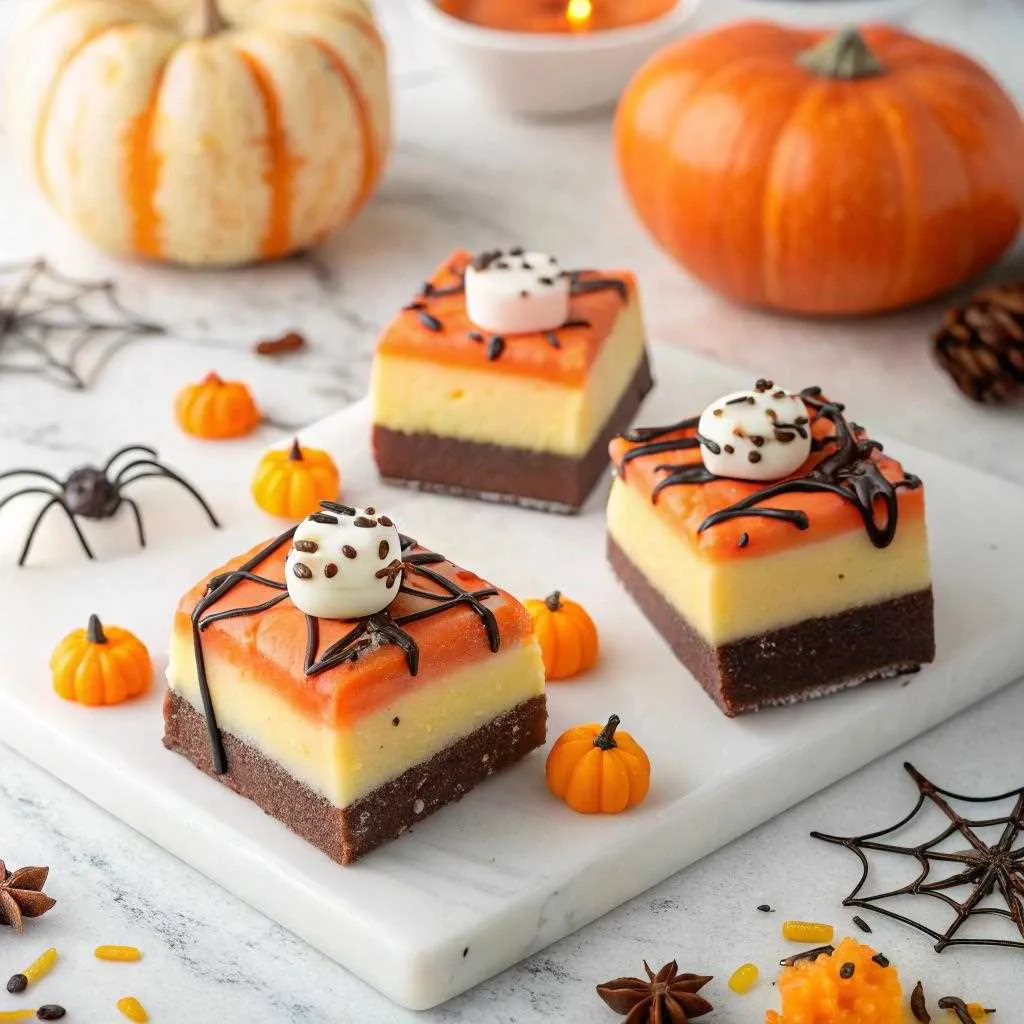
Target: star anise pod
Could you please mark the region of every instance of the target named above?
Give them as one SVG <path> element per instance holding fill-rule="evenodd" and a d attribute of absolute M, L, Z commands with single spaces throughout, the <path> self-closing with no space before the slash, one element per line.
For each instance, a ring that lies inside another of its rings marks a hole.
<path fill-rule="evenodd" d="M 26 867 L 9 874 L 4 863 L 0 860 L 0 925 L 12 926 L 18 933 L 23 930 L 23 919 L 39 917 L 44 914 L 54 906 L 56 901 L 42 892 L 50 870 L 46 867 Z"/>
<path fill-rule="evenodd" d="M 677 961 L 673 961 L 665 965 L 655 974 L 644 960 L 647 979 L 625 977 L 616 979 L 597 986 L 597 993 L 607 1005 L 618 1013 L 627 1015 L 624 1024 L 686 1024 L 693 1019 L 713 1011 L 712 1005 L 697 992 L 713 978 L 689 973 L 679 974 Z"/>

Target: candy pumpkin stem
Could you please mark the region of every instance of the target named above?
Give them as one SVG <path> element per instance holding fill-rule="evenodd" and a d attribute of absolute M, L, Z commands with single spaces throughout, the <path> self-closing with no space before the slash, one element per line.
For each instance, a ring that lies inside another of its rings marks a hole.
<path fill-rule="evenodd" d="M 796 62 L 802 67 L 818 76 L 844 80 L 855 80 L 881 74 L 885 71 L 885 67 L 868 46 L 857 27 L 845 26 L 815 46 L 799 55 Z"/>
<path fill-rule="evenodd" d="M 107 641 L 100 619 L 95 613 L 89 616 L 87 631 L 87 637 L 88 641 L 94 644 L 105 644 Z"/>
<path fill-rule="evenodd" d="M 192 34 L 196 38 L 207 38 L 217 35 L 228 28 L 229 24 L 221 13 L 218 0 L 199 0 L 199 4 Z"/>
<path fill-rule="evenodd" d="M 620 723 L 620 717 L 612 714 L 603 730 L 597 735 L 593 741 L 593 745 L 603 750 L 614 749 L 617 745 L 614 736 L 616 730 Z"/>
<path fill-rule="evenodd" d="M 302 449 L 297 438 L 293 440 L 293 444 L 289 453 L 289 460 L 298 462 L 303 460 Z"/>
<path fill-rule="evenodd" d="M 561 609 L 561 591 L 555 590 L 546 597 L 545 596 L 544 602 L 549 611 L 556 612 Z"/>
<path fill-rule="evenodd" d="M 204 384 L 218 386 L 223 384 L 223 381 L 219 374 L 215 371 L 211 371 L 206 376 L 203 381 Z"/>

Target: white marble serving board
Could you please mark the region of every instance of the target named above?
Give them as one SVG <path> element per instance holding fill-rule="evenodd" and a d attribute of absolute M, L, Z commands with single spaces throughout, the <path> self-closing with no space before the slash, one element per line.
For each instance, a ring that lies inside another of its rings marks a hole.
<path fill-rule="evenodd" d="M 12 521 L 1 515 L 0 738 L 404 1005 L 424 1009 L 447 999 L 554 941 L 758 824 L 1024 673 L 1019 609 L 1024 603 L 1024 489 L 902 445 L 891 446 L 927 482 L 939 643 L 938 662 L 919 674 L 800 706 L 732 720 L 724 718 L 677 662 L 613 579 L 603 560 L 603 486 L 581 517 L 564 517 L 416 493 L 379 484 L 368 451 L 368 407 L 363 402 L 302 432 L 304 441 L 329 448 L 340 462 L 346 499 L 388 510 L 404 530 L 525 598 L 558 588 L 586 602 L 598 622 L 603 648 L 599 667 L 583 679 L 550 686 L 550 733 L 615 713 L 649 751 L 654 768 L 652 791 L 644 806 L 614 818 L 577 817 L 546 793 L 541 751 L 353 867 L 342 868 L 161 746 L 160 687 L 140 702 L 96 711 L 59 701 L 50 689 L 46 660 L 54 641 L 93 612 L 138 631 L 162 665 L 171 615 L 179 594 L 210 568 L 276 531 L 246 495 L 254 445 L 180 446 L 173 461 L 194 475 L 228 526 L 214 532 L 176 491 L 158 483 L 145 501 L 152 545 L 138 553 L 127 521 L 101 532 L 103 544 L 125 550 L 92 565 L 81 558 L 57 519 L 40 539 L 39 555 L 58 553 L 57 565 L 11 568 Z M 648 400 L 641 420 L 662 423 L 748 382 L 746 376 L 683 352 L 661 350 L 655 358 L 659 386 Z"/>

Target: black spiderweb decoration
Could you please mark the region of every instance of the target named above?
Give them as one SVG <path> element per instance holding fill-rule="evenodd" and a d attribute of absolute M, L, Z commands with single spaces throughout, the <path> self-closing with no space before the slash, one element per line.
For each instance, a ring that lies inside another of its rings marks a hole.
<path fill-rule="evenodd" d="M 812 837 L 842 846 L 854 853 L 862 864 L 862 876 L 843 904 L 873 911 L 911 926 L 934 938 L 937 952 L 956 945 L 999 946 L 1024 949 L 1024 787 L 992 797 L 964 796 L 936 786 L 909 763 L 903 765 L 918 786 L 919 798 L 910 812 L 894 826 L 860 836 L 842 837 L 813 832 Z M 872 852 L 914 859 L 920 867 L 915 879 L 905 885 L 885 891 L 865 893 L 871 870 L 869 856 Z M 942 930 L 892 909 L 885 901 L 910 896 L 939 900 L 953 912 L 953 921 Z M 937 808 L 949 823 L 937 836 L 915 845 L 901 845 L 888 839 L 911 824 L 927 808 Z M 1020 934 L 1020 939 L 961 937 L 961 930 L 970 920 L 994 917 L 1010 923 Z M 950 800 L 984 807 L 1013 801 L 1013 807 L 1006 815 L 968 819 L 952 806 Z M 999 838 L 993 843 L 987 843 L 979 831 L 999 829 Z M 942 847 L 950 840 L 963 839 L 963 849 L 946 850 Z M 985 901 L 997 894 L 1006 906 L 992 906 Z M 962 900 L 952 893 L 961 889 Z"/>
<path fill-rule="evenodd" d="M 66 390 L 83 390 L 90 386 L 116 353 L 134 338 L 142 335 L 165 333 L 165 327 L 140 319 L 121 303 L 114 281 L 77 279 L 58 272 L 43 258 L 25 263 L 0 264 L 0 374 L 18 374 L 39 376 Z"/>
<path fill-rule="evenodd" d="M 496 653 L 500 646 L 500 632 L 495 615 L 482 601 L 499 593 L 495 587 L 468 590 L 430 567 L 446 561 L 443 555 L 424 550 L 416 551 L 417 541 L 401 534 L 403 582 L 398 593 L 428 602 L 427 606 L 399 615 L 393 615 L 390 609 L 359 619 L 345 635 L 321 651 L 319 618 L 306 614 L 307 639 L 303 670 L 310 678 L 357 659 L 362 655 L 385 645 L 395 645 L 403 651 L 410 676 L 416 676 L 419 665 L 419 648 L 414 638 L 403 627 L 463 605 L 470 607 L 481 622 L 490 650 Z M 201 634 L 216 621 L 266 612 L 288 599 L 287 584 L 254 573 L 255 568 L 291 539 L 297 527 L 293 527 L 278 537 L 236 570 L 213 577 L 208 583 L 206 593 L 193 610 L 191 617 L 199 689 L 210 737 L 213 768 L 218 775 L 227 771 L 227 759 L 214 708 L 206 670 Z M 265 587 L 274 594 L 258 604 L 210 612 L 211 608 L 239 584 L 246 581 Z M 408 584 L 410 576 L 428 580 L 440 588 L 440 593 Z M 344 508 L 331 502 L 320 502 L 326 511 L 336 513 Z"/>

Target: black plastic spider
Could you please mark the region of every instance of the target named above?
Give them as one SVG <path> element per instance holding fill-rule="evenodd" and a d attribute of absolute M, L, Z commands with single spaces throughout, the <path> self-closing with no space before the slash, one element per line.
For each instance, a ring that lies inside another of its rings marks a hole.
<path fill-rule="evenodd" d="M 143 479 L 157 477 L 172 480 L 189 492 L 202 508 L 214 527 L 221 526 L 207 502 L 191 484 L 159 460 L 157 450 L 141 445 L 130 445 L 116 451 L 101 468 L 91 465 L 76 468 L 63 480 L 48 472 L 36 469 L 15 469 L 0 473 L 0 480 L 23 475 L 37 478 L 52 486 L 28 486 L 6 495 L 0 502 L 0 510 L 15 498 L 35 494 L 47 495 L 51 499 L 43 505 L 29 530 L 17 564 L 24 567 L 37 533 L 46 515 L 55 507 L 63 510 L 76 534 L 84 552 L 89 559 L 95 558 L 77 519 L 102 520 L 111 518 L 126 504 L 134 515 L 140 547 L 147 546 L 142 514 L 137 502 L 124 494 L 125 488 Z M 117 469 L 116 464 L 127 456 L 127 460 Z"/>

